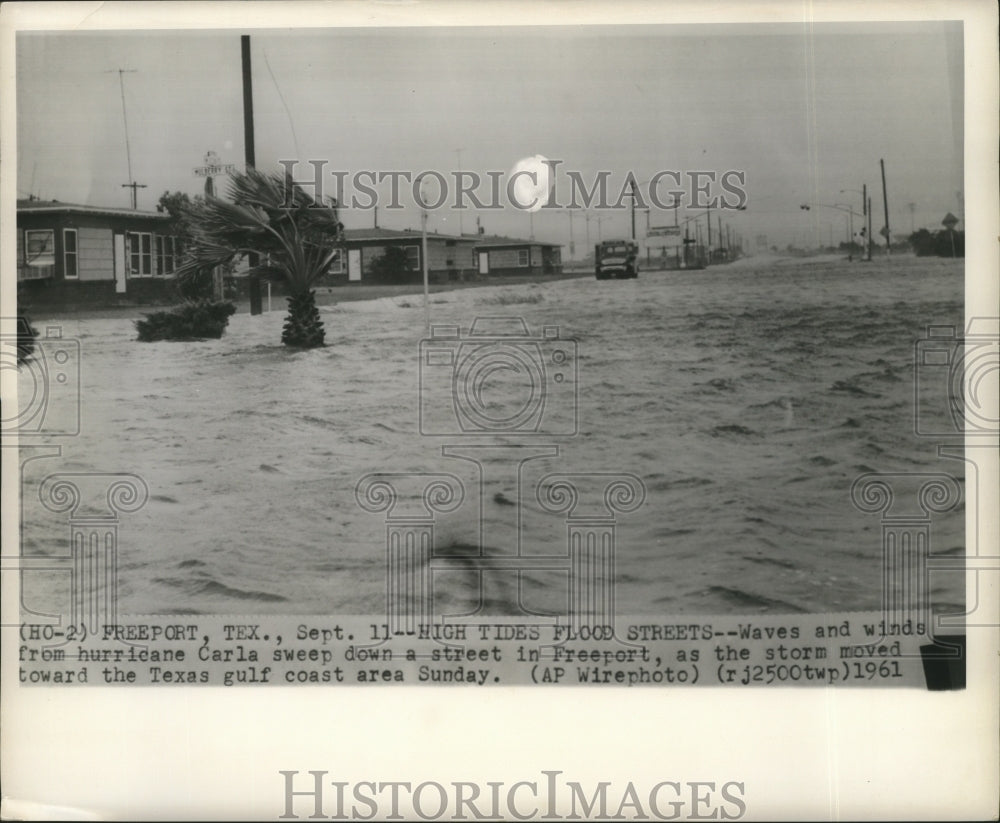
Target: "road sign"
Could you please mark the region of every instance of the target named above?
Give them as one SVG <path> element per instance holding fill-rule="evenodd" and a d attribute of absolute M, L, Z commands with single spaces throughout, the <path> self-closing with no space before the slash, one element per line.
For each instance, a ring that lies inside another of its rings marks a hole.
<path fill-rule="evenodd" d="M 235 164 L 223 164 L 217 154 L 213 151 L 209 151 L 204 158 L 205 166 L 194 168 L 194 175 L 201 177 L 211 177 L 231 174 L 237 170 Z"/>
<path fill-rule="evenodd" d="M 941 222 L 943 226 L 950 230 L 959 222 L 958 218 L 949 212 Z"/>

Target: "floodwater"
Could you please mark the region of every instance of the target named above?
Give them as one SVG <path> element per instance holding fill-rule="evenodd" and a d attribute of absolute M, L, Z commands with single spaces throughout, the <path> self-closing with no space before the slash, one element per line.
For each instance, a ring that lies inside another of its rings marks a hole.
<path fill-rule="evenodd" d="M 282 313 L 234 317 L 221 341 L 138 343 L 130 320 L 81 318 L 51 320 L 80 345 L 81 434 L 57 440 L 63 453 L 27 463 L 23 483 L 23 553 L 34 557 L 66 554 L 67 517 L 39 506 L 39 484 L 50 473 L 72 473 L 97 496 L 110 480 L 92 473 L 136 473 L 148 486 L 149 500 L 118 521 L 120 613 L 379 614 L 386 609 L 386 513 L 359 506 L 355 486 L 368 473 L 390 473 L 399 495 L 392 517 L 427 513 L 418 505 L 430 472 L 455 476 L 461 495 L 434 515 L 434 554 L 458 559 L 435 566 L 435 594 L 443 611 L 476 609 L 481 587 L 486 612 L 566 611 L 567 574 L 559 560 L 480 575 L 468 555 L 566 558 L 567 513 L 543 509 L 536 486 L 551 473 L 573 475 L 581 496 L 572 517 L 614 517 L 615 609 L 622 614 L 744 614 L 878 609 L 881 587 L 881 520 L 851 504 L 851 486 L 865 472 L 948 473 L 963 481 L 963 462 L 937 456 L 938 440 L 914 435 L 914 347 L 929 325 L 963 324 L 963 261 L 899 257 L 865 264 L 840 260 L 749 259 L 703 271 L 644 273 L 634 282 L 583 279 L 471 289 L 432 295 L 431 322 L 461 327 L 461 335 L 425 343 L 421 390 L 422 297 L 396 297 L 325 307 L 327 346 L 294 352 L 280 345 Z M 961 554 L 965 549 L 963 506 L 932 517 L 931 552 Z M 528 335 L 508 323 L 510 346 L 468 336 L 473 319 L 502 316 L 522 318 Z M 934 609 L 963 610 L 963 576 L 941 573 L 930 579 Z M 613 512 L 603 505 L 603 488 L 622 474 L 641 480 L 640 497 Z M 65 588 L 25 573 L 25 606 L 45 611 Z M 467 405 L 480 415 L 458 418 Z"/>

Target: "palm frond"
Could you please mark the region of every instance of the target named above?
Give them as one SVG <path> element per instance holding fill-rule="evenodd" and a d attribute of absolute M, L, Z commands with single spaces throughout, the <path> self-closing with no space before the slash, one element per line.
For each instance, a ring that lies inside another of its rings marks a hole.
<path fill-rule="evenodd" d="M 186 209 L 192 236 L 181 270 L 186 276 L 192 271 L 229 262 L 235 258 L 253 252 L 261 255 L 261 261 L 250 272 L 273 279 L 285 279 L 292 293 L 306 290 L 325 272 L 342 241 L 343 227 L 333 206 L 317 201 L 287 175 L 250 170 L 231 176 L 228 193 L 230 200 L 208 197 Z"/>

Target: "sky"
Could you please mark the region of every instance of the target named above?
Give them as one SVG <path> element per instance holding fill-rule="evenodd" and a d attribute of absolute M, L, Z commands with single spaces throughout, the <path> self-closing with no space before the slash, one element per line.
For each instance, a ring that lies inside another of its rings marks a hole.
<path fill-rule="evenodd" d="M 599 170 L 607 170 L 614 199 L 630 171 L 642 183 L 661 170 L 745 172 L 747 210 L 722 214 L 723 222 L 747 238 L 766 233 L 769 244 L 809 244 L 844 240 L 850 220 L 844 206 L 860 212 L 862 183 L 872 196 L 876 232 L 883 224 L 879 159 L 885 160 L 892 230 L 938 226 L 947 211 L 962 215 L 963 76 L 961 23 L 896 23 L 873 27 L 869 24 L 536 27 L 255 30 L 251 37 L 257 167 L 278 170 L 278 159 L 325 160 L 329 170 L 463 170 L 508 172 L 520 158 L 538 155 L 558 160 L 590 182 Z M 21 32 L 17 39 L 18 195 L 127 208 L 130 201 L 124 118 L 127 122 L 133 179 L 148 186 L 138 192 L 139 208 L 152 209 L 164 190 L 200 193 L 204 182 L 193 174 L 211 149 L 226 162 L 243 164 L 240 31 Z M 527 214 L 511 207 L 478 213 L 486 231 L 570 243 L 570 216 L 561 212 Z M 577 257 L 583 256 L 586 238 L 628 235 L 627 209 L 571 219 Z M 473 231 L 477 213 L 437 210 L 429 217 L 430 228 L 450 233 Z M 419 213 L 405 196 L 406 210 L 379 210 L 380 226 L 418 228 Z M 372 210 L 342 209 L 342 220 L 350 229 L 372 226 Z M 674 214 L 653 209 L 647 217 L 652 225 L 671 224 Z"/>

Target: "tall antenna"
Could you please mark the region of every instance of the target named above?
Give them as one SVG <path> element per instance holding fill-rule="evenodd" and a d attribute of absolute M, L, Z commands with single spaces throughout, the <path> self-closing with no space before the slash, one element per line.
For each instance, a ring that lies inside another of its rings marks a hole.
<path fill-rule="evenodd" d="M 122 184 L 122 188 L 131 188 L 131 201 L 133 209 L 137 209 L 137 188 L 146 188 L 146 185 L 136 183 L 133 177 L 130 152 L 130 144 L 127 119 L 127 114 L 124 87 L 124 73 L 137 73 L 138 70 L 118 68 L 110 70 L 104 73 L 117 73 L 119 77 L 124 130 L 128 172 L 128 183 Z"/>

